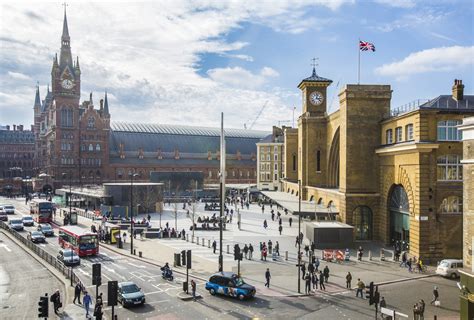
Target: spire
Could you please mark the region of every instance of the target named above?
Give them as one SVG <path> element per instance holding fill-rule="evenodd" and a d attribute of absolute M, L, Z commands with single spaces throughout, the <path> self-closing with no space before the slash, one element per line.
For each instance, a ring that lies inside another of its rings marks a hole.
<path fill-rule="evenodd" d="M 64 9 L 64 16 L 63 25 L 62 40 L 70 40 L 70 36 L 69 36 L 67 20 L 66 9 L 67 4 L 65 3 L 63 3 Z"/>
<path fill-rule="evenodd" d="M 79 59 L 78 55 L 76 59 L 76 63 L 75 67 L 76 69 L 80 69 L 79 63 Z"/>
<path fill-rule="evenodd" d="M 36 92 L 35 99 L 34 108 L 38 108 L 38 110 L 41 106 L 41 102 L 39 88 L 39 83 L 37 82 L 36 88 Z"/>
<path fill-rule="evenodd" d="M 105 91 L 104 112 L 105 115 L 109 115 L 109 109 L 108 104 L 107 91 Z"/>
<path fill-rule="evenodd" d="M 93 106 L 93 103 L 92 92 L 90 92 L 90 98 L 89 105 Z"/>

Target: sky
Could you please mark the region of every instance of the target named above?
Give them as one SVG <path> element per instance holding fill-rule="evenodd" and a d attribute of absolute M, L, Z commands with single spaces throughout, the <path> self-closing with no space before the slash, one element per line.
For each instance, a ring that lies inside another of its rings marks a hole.
<path fill-rule="evenodd" d="M 256 129 L 270 131 L 272 125 L 291 125 L 301 112 L 301 93 L 297 86 L 302 79 L 312 75 L 311 58 L 317 58 L 317 74 L 334 81 L 328 91 L 328 113 L 339 109 L 338 93 L 344 85 L 357 83 L 358 57 L 358 39 L 374 43 L 376 52 L 361 52 L 361 84 L 389 84 L 392 88 L 392 109 L 419 99 L 430 99 L 442 94 L 450 94 L 454 79 L 463 79 L 466 94 L 474 94 L 474 2 L 470 0 L 333 0 L 251 0 L 229 1 L 191 0 L 155 1 L 103 1 L 99 2 L 69 1 L 66 9 L 73 56 L 79 56 L 81 68 L 81 100 L 88 100 L 91 91 L 97 103 L 107 90 L 112 121 L 125 121 L 219 127 L 220 113 L 224 111 L 225 127 Z M 0 124 L 32 124 L 35 89 L 38 81 L 42 100 L 49 82 L 53 56 L 59 52 L 64 8 L 60 2 L 18 1 L 1 1 L 0 16 Z"/>

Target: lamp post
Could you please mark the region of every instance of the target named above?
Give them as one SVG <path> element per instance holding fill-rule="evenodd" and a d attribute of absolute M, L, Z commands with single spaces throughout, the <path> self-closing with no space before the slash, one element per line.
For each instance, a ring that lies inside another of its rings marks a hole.
<path fill-rule="evenodd" d="M 301 258 L 300 254 L 301 250 L 301 240 L 302 240 L 300 236 L 301 232 L 301 196 L 302 198 L 301 191 L 301 180 L 298 180 L 298 231 L 298 255 L 297 253 L 298 261 L 298 293 L 301 293 Z"/>
<path fill-rule="evenodd" d="M 72 207 L 72 203 L 71 199 L 72 197 L 72 174 L 73 173 L 69 172 L 69 195 L 68 199 L 69 205 L 69 218 L 71 217 Z M 66 173 L 62 173 L 62 177 L 65 178 L 68 174 Z"/>
<path fill-rule="evenodd" d="M 138 174 L 131 171 L 129 172 L 130 180 L 130 216 L 131 236 L 130 235 L 131 242 L 131 247 L 130 252 L 133 256 L 133 245 L 134 231 L 133 212 L 133 182 L 134 178 L 138 176 Z"/>

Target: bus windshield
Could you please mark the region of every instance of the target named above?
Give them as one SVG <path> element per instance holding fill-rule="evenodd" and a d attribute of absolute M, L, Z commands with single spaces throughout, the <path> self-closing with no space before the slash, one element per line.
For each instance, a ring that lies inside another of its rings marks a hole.
<path fill-rule="evenodd" d="M 96 248 L 97 244 L 97 237 L 95 236 L 81 236 L 79 242 L 79 246 L 81 250 L 93 249 Z"/>
<path fill-rule="evenodd" d="M 48 211 L 52 209 L 53 207 L 52 203 L 50 202 L 42 202 L 38 204 L 40 212 L 41 211 L 46 210 Z"/>

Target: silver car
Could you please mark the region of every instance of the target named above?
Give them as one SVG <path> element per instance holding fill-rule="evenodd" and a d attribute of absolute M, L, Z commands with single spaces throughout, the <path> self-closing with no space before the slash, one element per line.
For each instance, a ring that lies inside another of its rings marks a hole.
<path fill-rule="evenodd" d="M 11 219 L 13 220 L 9 220 L 9 225 L 11 229 L 18 231 L 23 231 L 24 229 L 23 221 L 20 219 Z"/>

